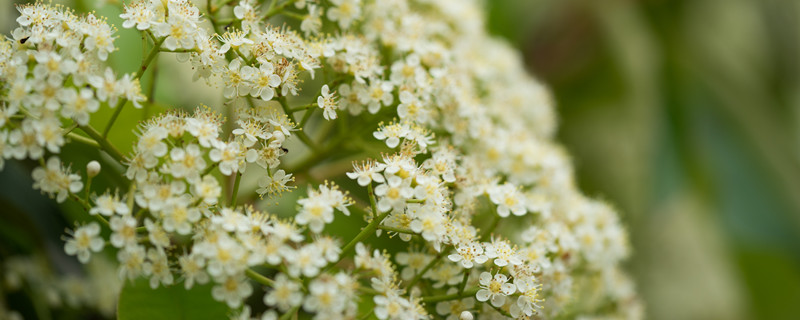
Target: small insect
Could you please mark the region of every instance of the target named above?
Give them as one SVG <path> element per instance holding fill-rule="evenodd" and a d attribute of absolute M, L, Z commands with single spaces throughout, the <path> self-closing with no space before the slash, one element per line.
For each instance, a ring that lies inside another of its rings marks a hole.
<path fill-rule="evenodd" d="M 284 153 L 288 153 L 289 151 L 290 150 L 284 147 L 281 147 L 281 149 Z"/>
<path fill-rule="evenodd" d="M 25 44 L 30 37 L 26 37 L 21 39 L 18 41 L 22 44 Z"/>

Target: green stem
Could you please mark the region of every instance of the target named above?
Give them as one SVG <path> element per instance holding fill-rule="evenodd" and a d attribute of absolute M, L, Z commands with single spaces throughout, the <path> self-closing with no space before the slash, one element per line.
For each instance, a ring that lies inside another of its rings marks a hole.
<path fill-rule="evenodd" d="M 306 110 L 312 108 L 317 107 L 317 105 L 316 103 L 312 103 L 310 104 L 309 104 L 297 107 L 291 108 L 290 107 L 289 112 L 294 113 L 299 111 Z"/>
<path fill-rule="evenodd" d="M 295 306 L 286 313 L 282 315 L 279 319 L 280 320 L 288 320 L 297 314 L 298 311 L 300 306 Z"/>
<path fill-rule="evenodd" d="M 489 240 L 490 236 L 491 238 L 492 232 L 498 227 L 496 226 L 500 224 L 500 216 L 496 214 L 498 213 L 496 212 L 492 212 L 492 224 L 485 230 L 481 233 L 481 241 L 484 241 Z"/>
<path fill-rule="evenodd" d="M 237 198 L 241 179 L 242 175 L 241 173 L 237 172 L 235 177 L 233 189 L 229 203 L 230 208 L 231 207 L 235 207 L 236 205 Z"/>
<path fill-rule="evenodd" d="M 84 126 L 79 126 L 79 128 L 96 141 L 103 150 L 118 162 L 122 164 L 126 161 L 125 156 L 111 144 L 110 144 L 108 140 L 101 136 L 99 132 L 89 125 Z"/>
<path fill-rule="evenodd" d="M 301 129 L 305 127 L 305 125 L 308 121 L 309 120 L 311 115 L 313 114 L 316 109 L 317 108 L 310 108 L 312 109 L 308 109 L 304 114 L 304 115 L 299 124 L 299 126 Z"/>
<path fill-rule="evenodd" d="M 372 216 L 376 216 L 378 213 L 378 211 L 376 203 L 376 198 L 373 190 L 372 183 L 371 181 L 367 186 L 368 196 L 370 204 L 370 207 L 372 211 Z"/>
<path fill-rule="evenodd" d="M 283 3 L 279 4 L 281 5 L 276 5 L 278 1 L 279 0 L 273 0 L 268 10 L 264 16 L 264 18 L 268 18 L 280 12 L 286 7 L 291 4 L 297 1 L 298 0 L 288 0 Z"/>
<path fill-rule="evenodd" d="M 451 294 L 434 296 L 421 297 L 421 301 L 425 303 L 433 303 L 437 302 L 455 300 L 468 297 L 474 296 L 480 289 L 479 287 L 475 287 L 464 291 L 463 292 Z"/>
<path fill-rule="evenodd" d="M 88 214 L 88 212 L 92 207 L 88 202 L 81 198 L 76 194 L 72 193 L 70 193 L 70 194 L 75 201 L 82 205 L 87 212 Z M 100 214 L 93 214 L 95 215 L 90 214 L 91 217 L 97 220 L 110 228 L 110 223 Z"/>
<path fill-rule="evenodd" d="M 142 63 L 140 68 L 134 76 L 134 79 L 140 79 L 143 74 L 146 70 L 148 66 L 157 55 L 159 53 L 161 44 L 167 38 L 156 40 L 154 47 L 149 54 Z M 105 128 L 102 137 L 106 138 L 114 123 L 118 117 L 127 101 L 128 100 L 123 98 L 119 101 L 115 107 L 115 111 Z"/>
<path fill-rule="evenodd" d="M 72 141 L 80 143 L 96 148 L 101 148 L 99 144 L 94 140 L 85 137 L 77 134 L 73 132 L 71 132 L 66 135 L 66 137 Z"/>
<path fill-rule="evenodd" d="M 306 146 L 310 148 L 312 152 L 316 153 L 318 149 L 317 149 L 315 145 L 301 128 L 295 133 L 298 137 Z M 284 112 L 288 117 L 292 123 L 298 124 L 293 114 L 290 110 L 286 97 L 279 97 L 278 100 Z"/>
<path fill-rule="evenodd" d="M 464 274 L 458 290 L 458 294 L 463 293 L 469 278 L 471 269 L 464 268 Z"/>
<path fill-rule="evenodd" d="M 514 318 L 513 316 L 504 310 L 499 307 L 496 307 L 490 303 L 488 303 L 491 307 L 504 316 L 508 317 L 509 318 Z"/>
<path fill-rule="evenodd" d="M 68 127 L 63 129 L 62 134 L 66 136 L 67 135 L 78 126 L 78 124 L 74 122 Z"/>
<path fill-rule="evenodd" d="M 435 266 L 446 251 L 443 251 L 440 253 L 433 259 L 422 269 L 416 274 L 414 278 L 410 281 L 406 287 L 410 288 L 420 280 L 421 280 L 425 273 Z"/>
<path fill-rule="evenodd" d="M 400 233 L 417 235 L 418 233 L 413 231 L 413 230 L 403 228 L 399 228 L 382 225 L 378 226 L 379 230 L 380 229 L 388 231 Z"/>
<path fill-rule="evenodd" d="M 249 277 L 263 285 L 270 287 L 274 287 L 274 280 L 268 278 L 256 272 L 252 269 L 249 268 L 245 270 L 245 274 Z"/>
<path fill-rule="evenodd" d="M 382 213 L 376 217 L 359 233 L 348 243 L 343 247 L 341 251 L 339 260 L 335 263 L 330 264 L 329 267 L 338 264 L 350 250 L 354 249 L 357 243 L 361 242 L 376 230 L 380 224 L 392 211 L 390 209 L 388 212 Z M 375 206 L 375 202 L 374 195 L 371 191 L 371 183 L 370 185 L 370 201 L 372 208 L 372 210 L 376 210 Z M 373 211 L 373 215 L 377 213 L 377 211 Z"/>
<path fill-rule="evenodd" d="M 366 319 L 370 318 L 370 315 L 371 317 L 374 311 L 374 309 L 370 309 L 370 311 L 364 315 L 364 316 L 359 319 L 362 320 L 366 320 Z"/>

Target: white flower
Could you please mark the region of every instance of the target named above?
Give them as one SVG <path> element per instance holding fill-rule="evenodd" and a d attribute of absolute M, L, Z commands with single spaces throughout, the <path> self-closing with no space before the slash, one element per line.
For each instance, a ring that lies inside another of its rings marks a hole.
<path fill-rule="evenodd" d="M 282 312 L 287 312 L 290 308 L 301 305 L 303 299 L 303 294 L 300 289 L 300 284 L 291 280 L 283 273 L 278 273 L 274 279 L 274 283 L 271 290 L 264 296 L 263 300 L 266 305 L 276 307 Z"/>
<path fill-rule="evenodd" d="M 369 184 L 373 181 L 380 183 L 386 181 L 381 173 L 385 167 L 385 165 L 381 163 L 369 160 L 360 164 L 362 165 L 353 164 L 354 168 L 354 172 L 347 172 L 346 175 L 351 179 L 356 179 L 359 185 L 363 187 Z"/>
<path fill-rule="evenodd" d="M 136 246 L 138 240 L 136 232 L 137 223 L 136 219 L 129 215 L 123 216 L 114 216 L 109 221 L 111 230 L 113 231 L 110 237 L 110 241 L 112 245 L 118 248 Z"/>
<path fill-rule="evenodd" d="M 243 300 L 252 294 L 252 288 L 250 284 L 244 276 L 226 276 L 219 280 L 217 285 L 212 288 L 212 295 L 215 300 L 226 302 L 230 308 L 236 308 L 240 306 Z"/>
<path fill-rule="evenodd" d="M 514 248 L 512 248 L 508 241 L 503 240 L 493 239 L 493 241 L 486 245 L 486 256 L 490 258 L 494 258 L 495 265 L 502 267 L 506 266 L 510 263 L 514 265 L 519 265 L 523 263 L 521 258 Z"/>
<path fill-rule="evenodd" d="M 485 263 L 488 259 L 484 252 L 483 246 L 477 242 L 468 242 L 470 243 L 459 244 L 456 248 L 457 253 L 448 255 L 448 257 L 451 261 L 456 262 L 460 262 L 464 268 L 473 268 L 473 261 L 479 264 Z"/>
<path fill-rule="evenodd" d="M 497 205 L 497 212 L 500 217 L 508 217 L 510 212 L 517 216 L 522 216 L 527 212 L 525 199 L 514 185 L 506 182 L 505 184 L 493 187 L 488 190 L 489 197 L 492 202 Z"/>
<path fill-rule="evenodd" d="M 245 44 L 253 44 L 254 42 L 246 37 L 248 33 L 240 31 L 234 31 L 232 32 L 227 32 L 220 36 L 218 34 L 217 38 L 224 44 L 219 48 L 219 53 L 223 54 L 227 52 L 232 48 L 235 50 L 241 46 Z"/>
<path fill-rule="evenodd" d="M 494 275 L 494 277 L 488 272 L 483 272 L 480 276 L 480 290 L 475 294 L 478 301 L 484 302 L 491 299 L 491 304 L 496 307 L 500 307 L 504 304 L 506 296 L 513 294 L 516 290 L 516 287 L 512 283 L 507 283 L 508 279 L 505 275 L 499 273 Z"/>
<path fill-rule="evenodd" d="M 406 266 L 401 273 L 401 278 L 405 280 L 410 280 L 416 275 L 418 271 L 422 270 L 430 261 L 432 257 L 430 255 L 420 252 L 400 252 L 396 254 L 395 258 L 398 264 Z"/>
<path fill-rule="evenodd" d="M 120 18 L 125 20 L 122 25 L 125 28 L 131 28 L 135 26 L 139 30 L 145 30 L 149 29 L 154 21 L 155 15 L 153 11 L 148 8 L 145 2 L 141 1 L 142 2 L 136 2 L 132 4 L 125 5 L 123 14 L 120 14 Z"/>
<path fill-rule="evenodd" d="M 323 13 L 323 9 L 316 5 L 308 4 L 308 14 L 303 19 L 300 26 L 300 30 L 304 32 L 307 36 L 310 35 L 314 35 L 318 34 L 322 26 L 322 22 L 321 17 Z"/>
<path fill-rule="evenodd" d="M 335 93 L 332 92 L 331 93 L 327 84 L 321 88 L 321 95 L 317 99 L 317 104 L 319 108 L 323 109 L 323 116 L 326 120 L 337 119 L 336 109 L 338 108 L 338 102 Z"/>
<path fill-rule="evenodd" d="M 89 122 L 89 114 L 98 110 L 100 104 L 98 100 L 94 99 L 94 94 L 92 90 L 85 88 L 81 88 L 79 94 L 73 89 L 63 91 L 63 96 L 61 99 L 64 103 L 61 112 L 62 116 L 74 119 L 79 125 L 87 125 Z"/>
<path fill-rule="evenodd" d="M 209 159 L 215 162 L 219 162 L 219 169 L 222 174 L 228 176 L 236 172 L 243 172 L 244 164 L 244 153 L 239 143 L 234 141 L 229 143 L 219 142 L 214 147 L 209 153 Z"/>
<path fill-rule="evenodd" d="M 272 195 L 277 195 L 291 188 L 286 184 L 295 180 L 294 179 L 291 174 L 286 174 L 284 170 L 282 169 L 277 171 L 271 176 L 267 175 L 262 177 L 258 182 L 259 187 L 256 191 L 262 198 L 265 194 Z"/>
<path fill-rule="evenodd" d="M 194 254 L 183 254 L 178 260 L 181 272 L 184 278 L 184 285 L 187 290 L 192 288 L 195 282 L 199 284 L 204 284 L 208 282 L 209 278 L 208 274 L 204 271 L 205 261 L 200 255 Z"/>
<path fill-rule="evenodd" d="M 327 200 L 313 193 L 309 189 L 309 198 L 300 199 L 297 202 L 301 207 L 298 213 L 295 217 L 295 221 L 300 225 L 304 225 L 308 224 L 311 231 L 315 233 L 321 232 L 325 225 L 332 222 L 334 218 L 333 208 Z"/>
<path fill-rule="evenodd" d="M 348 29 L 352 22 L 361 15 L 361 0 L 330 0 L 336 6 L 329 9 L 327 15 L 327 16 L 331 21 L 338 22 L 341 29 Z"/>
<path fill-rule="evenodd" d="M 109 105 L 113 107 L 117 104 L 117 100 L 119 95 L 117 80 L 112 69 L 109 66 L 105 71 L 104 75 L 102 76 L 93 75 L 88 78 L 88 82 L 95 88 L 97 98 L 101 101 L 108 101 Z"/>
<path fill-rule="evenodd" d="M 194 36 L 196 29 L 189 20 L 185 19 L 179 15 L 170 14 L 166 21 L 166 22 L 156 24 L 155 33 L 158 37 L 167 37 L 163 42 L 164 47 L 169 50 L 175 50 L 180 48 L 185 49 L 193 49 L 195 46 L 195 40 Z"/>
<path fill-rule="evenodd" d="M 374 296 L 375 307 L 374 312 L 376 317 L 381 320 L 388 319 L 404 319 L 404 315 L 411 306 L 410 302 L 406 299 L 396 294 L 391 294 L 387 295 L 378 295 Z"/>
<path fill-rule="evenodd" d="M 436 304 L 436 312 L 440 315 L 447 316 L 446 320 L 459 320 L 464 318 L 463 313 L 466 312 L 471 318 L 471 313 L 467 310 L 472 310 L 474 307 L 474 299 L 470 298 L 465 298 L 465 299 L 445 301 L 440 302 Z M 455 294 L 458 290 L 454 288 L 448 290 L 447 294 Z"/>
<path fill-rule="evenodd" d="M 245 96 L 249 94 L 251 89 L 250 77 L 254 76 L 254 69 L 250 66 L 242 66 L 242 61 L 239 57 L 230 62 L 228 67 L 224 69 L 223 79 L 225 83 L 225 88 L 223 91 L 224 96 L 229 99 L 239 96 Z"/>
<path fill-rule="evenodd" d="M 198 197 L 203 199 L 203 202 L 209 205 L 213 205 L 217 203 L 219 198 L 221 194 L 222 189 L 218 182 L 216 178 L 210 175 L 206 175 L 202 180 L 192 185 L 192 191 L 194 195 Z"/>
<path fill-rule="evenodd" d="M 146 256 L 144 246 L 139 245 L 125 247 L 117 253 L 117 257 L 120 264 L 119 274 L 120 278 L 132 280 L 143 274 L 147 264 L 145 261 Z"/>
<path fill-rule="evenodd" d="M 251 96 L 260 98 L 265 101 L 271 100 L 275 94 L 274 88 L 277 88 L 281 83 L 281 77 L 274 73 L 274 65 L 270 62 L 266 61 L 261 63 L 258 69 L 256 70 L 252 79 L 252 91 L 250 92 Z"/>
<path fill-rule="evenodd" d="M 539 294 L 541 293 L 541 285 L 537 284 L 533 278 L 520 279 L 516 277 L 514 282 L 520 294 L 518 299 L 516 305 L 520 312 L 528 316 L 532 316 L 540 312 L 542 308 L 541 304 L 544 300 L 540 298 Z"/>
<path fill-rule="evenodd" d="M 62 203 L 70 193 L 77 193 L 84 187 L 79 176 L 70 172 L 68 168 L 63 167 L 59 158 L 54 156 L 47 160 L 46 168 L 38 167 L 33 170 L 32 175 L 34 182 L 33 187 L 47 193 L 52 197 L 55 197 L 57 202 Z"/>
<path fill-rule="evenodd" d="M 150 274 L 151 277 L 149 282 L 151 289 L 156 289 L 160 283 L 164 284 L 165 286 L 173 283 L 173 277 L 168 265 L 167 254 L 161 249 L 150 248 L 147 253 L 147 257 L 150 263 L 146 266 L 146 273 Z"/>
<path fill-rule="evenodd" d="M 100 196 L 95 199 L 95 206 L 89 210 L 89 213 L 93 215 L 98 213 L 106 216 L 110 216 L 116 213 L 120 215 L 126 215 L 130 213 L 129 209 L 125 202 L 120 200 L 119 196 L 116 194 L 112 195 L 109 193 L 107 193 L 101 196 Z"/>
<path fill-rule="evenodd" d="M 295 277 L 299 277 L 301 274 L 306 277 L 314 277 L 319 273 L 320 269 L 326 266 L 327 262 L 323 255 L 321 249 L 314 244 L 308 244 L 295 251 L 289 253 L 284 257 L 289 264 L 289 268 L 288 271 L 290 276 Z"/>
<path fill-rule="evenodd" d="M 131 102 L 135 108 L 142 108 L 140 102 L 144 101 L 148 98 L 142 94 L 139 79 L 135 79 L 131 74 L 125 74 L 117 83 L 116 87 L 119 91 L 119 95 L 124 96 L 127 100 Z"/>
<path fill-rule="evenodd" d="M 374 114 L 378 112 L 382 106 L 388 106 L 392 104 L 394 100 L 392 93 L 394 89 L 391 82 L 378 79 L 370 79 L 369 86 L 358 92 L 358 95 L 361 103 L 369 105 L 367 108 L 370 113 Z"/>
<path fill-rule="evenodd" d="M 381 123 L 378 130 L 373 133 L 373 136 L 379 140 L 384 140 L 389 148 L 394 148 L 398 146 L 401 138 L 405 138 L 410 131 L 410 129 L 407 123 L 403 122 L 404 123 L 392 123 L 386 126 Z"/>
<path fill-rule="evenodd" d="M 409 179 L 405 179 L 395 176 L 388 176 L 386 183 L 379 184 L 374 191 L 376 196 L 380 197 L 377 205 L 379 212 L 385 212 L 391 209 L 401 210 L 405 207 L 407 199 L 410 199 L 413 195 L 413 190 L 410 186 L 411 181 Z"/>
<path fill-rule="evenodd" d="M 86 263 L 89 261 L 91 252 L 100 252 L 103 248 L 105 244 L 103 240 L 99 235 L 100 227 L 95 221 L 86 225 L 76 228 L 72 234 L 72 238 L 67 240 L 64 247 L 65 251 L 68 255 L 77 255 L 79 262 Z"/>
<path fill-rule="evenodd" d="M 176 178 L 187 178 L 187 181 L 192 182 L 198 181 L 200 173 L 206 168 L 206 163 L 203 157 L 203 151 L 195 144 L 190 144 L 184 148 L 174 148 L 169 152 L 171 161 L 168 166 L 167 172 Z"/>

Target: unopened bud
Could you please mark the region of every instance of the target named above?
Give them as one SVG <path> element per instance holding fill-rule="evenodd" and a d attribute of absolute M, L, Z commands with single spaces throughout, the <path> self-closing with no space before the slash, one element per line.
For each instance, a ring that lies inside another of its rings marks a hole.
<path fill-rule="evenodd" d="M 473 320 L 474 318 L 471 312 L 467 311 L 462 311 L 459 318 L 461 320 Z"/>
<path fill-rule="evenodd" d="M 95 161 L 92 161 L 87 164 L 87 169 L 86 167 L 88 178 L 92 178 L 98 175 L 101 170 L 101 166 L 99 162 Z"/>

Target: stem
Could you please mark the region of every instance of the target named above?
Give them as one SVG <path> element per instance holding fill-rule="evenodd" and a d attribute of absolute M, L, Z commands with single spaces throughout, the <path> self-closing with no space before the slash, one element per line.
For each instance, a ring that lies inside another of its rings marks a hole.
<path fill-rule="evenodd" d="M 233 189 L 229 203 L 230 208 L 231 207 L 235 207 L 239 189 L 240 183 L 240 182 L 242 175 L 241 173 L 237 172 L 234 183 Z"/>
<path fill-rule="evenodd" d="M 379 230 L 380 229 L 393 232 L 409 234 L 416 235 L 420 234 L 412 230 L 403 228 L 392 227 L 383 225 L 377 226 Z"/>
<path fill-rule="evenodd" d="M 329 267 L 338 264 L 350 250 L 354 249 L 357 243 L 362 241 L 375 231 L 380 224 L 392 211 L 390 210 L 386 212 L 381 214 L 375 218 L 359 233 L 348 243 L 341 249 L 340 257 L 338 261 L 329 265 Z M 368 188 L 372 210 L 376 210 L 375 203 L 374 194 L 371 190 L 371 183 Z M 377 211 L 373 211 L 373 214 L 377 214 Z"/>
<path fill-rule="evenodd" d="M 62 135 L 66 135 L 68 134 L 78 126 L 78 124 L 74 122 L 68 127 L 63 129 L 62 134 Z"/>
<path fill-rule="evenodd" d="M 299 128 L 300 127 L 302 131 L 302 129 L 310 118 L 310 117 L 317 108 L 311 108 L 305 112 L 303 117 L 299 124 Z"/>
<path fill-rule="evenodd" d="M 219 164 L 215 163 L 211 165 L 202 172 L 200 176 L 203 177 L 205 176 L 215 169 L 218 165 Z"/>
<path fill-rule="evenodd" d="M 513 318 L 513 316 L 504 310 L 499 307 L 495 307 L 495 306 L 491 304 L 491 302 L 490 301 L 489 305 L 498 312 L 505 316 L 509 318 Z"/>
<path fill-rule="evenodd" d="M 449 250 L 444 250 L 441 252 L 433 259 L 421 270 L 416 275 L 408 284 L 408 285 L 405 287 L 410 288 L 420 280 L 426 272 L 430 270 L 433 266 L 435 266 L 438 261 L 450 250 L 448 249 Z"/>
<path fill-rule="evenodd" d="M 134 76 L 134 80 L 140 79 L 143 74 L 151 62 L 156 56 L 160 50 L 160 46 L 166 38 L 155 41 L 154 47 L 149 54 L 142 63 L 142 65 Z M 120 113 L 127 100 L 123 98 L 119 101 L 115 107 L 115 111 L 105 128 L 102 136 L 103 138 L 107 137 L 109 132 Z"/>
<path fill-rule="evenodd" d="M 455 300 L 468 297 L 474 296 L 480 289 L 479 287 L 475 287 L 464 291 L 459 293 L 444 295 L 421 297 L 421 301 L 425 303 L 433 303 L 437 302 Z"/>
<path fill-rule="evenodd" d="M 378 210 L 376 204 L 376 200 L 373 189 L 371 180 L 370 182 L 367 186 L 368 195 L 370 204 L 370 207 L 372 211 L 372 215 L 374 216 L 378 214 Z"/>
<path fill-rule="evenodd" d="M 294 316 L 295 316 L 298 311 L 300 306 L 296 306 L 291 309 L 285 314 L 280 317 L 279 320 L 288 320 Z"/>
<path fill-rule="evenodd" d="M 118 162 L 122 164 L 126 159 L 124 155 L 112 145 L 108 141 L 108 140 L 101 136 L 99 132 L 89 125 L 84 126 L 79 126 L 79 128 L 96 141 L 103 150 Z"/>
<path fill-rule="evenodd" d="M 370 311 L 364 315 L 364 316 L 359 319 L 364 320 L 368 319 L 372 314 L 373 314 L 374 310 L 375 309 L 370 309 Z"/>
<path fill-rule="evenodd" d="M 274 280 L 268 278 L 256 272 L 253 269 L 249 268 L 245 270 L 245 274 L 249 277 L 263 285 L 270 287 L 274 287 Z"/>
<path fill-rule="evenodd" d="M 283 10 L 284 8 L 293 3 L 297 1 L 298 0 L 288 0 L 281 4 L 276 6 L 278 0 L 273 0 L 267 12 L 264 17 L 265 18 L 269 18 Z"/>
<path fill-rule="evenodd" d="M 72 141 L 80 143 L 96 148 L 101 148 L 99 144 L 94 140 L 79 135 L 73 132 L 71 132 L 66 135 L 66 137 Z"/>
<path fill-rule="evenodd" d="M 312 152 L 316 153 L 317 149 L 314 144 L 306 134 L 302 129 L 302 128 L 296 132 L 296 134 L 300 140 L 310 148 Z M 278 100 L 284 112 L 288 117 L 292 123 L 298 124 L 292 112 L 291 112 L 285 97 L 279 97 Z"/>
<path fill-rule="evenodd" d="M 89 176 L 87 178 L 87 182 L 85 188 L 85 197 L 84 202 L 85 200 L 88 204 L 88 200 L 90 196 L 91 188 L 91 183 L 93 179 L 93 177 Z"/>
<path fill-rule="evenodd" d="M 463 292 L 465 288 L 469 278 L 471 269 L 466 269 L 465 267 L 464 271 L 464 275 L 462 279 L 462 281 L 459 287 L 458 292 L 459 294 Z"/>
<path fill-rule="evenodd" d="M 497 227 L 501 218 L 496 212 L 495 206 L 492 204 L 493 209 L 491 213 L 493 215 L 493 219 L 491 223 L 490 227 L 483 231 L 481 235 L 480 240 L 483 241 L 489 240 L 491 234 Z"/>
<path fill-rule="evenodd" d="M 294 113 L 300 111 L 305 110 L 316 107 L 317 105 L 316 103 L 313 103 L 309 104 L 297 107 L 291 108 L 290 107 L 289 112 Z"/>
<path fill-rule="evenodd" d="M 70 194 L 75 201 L 82 205 L 87 212 L 91 209 L 91 205 L 86 201 L 85 200 L 80 198 L 77 194 L 71 193 Z M 110 224 L 102 215 L 98 213 L 93 215 L 89 214 L 91 217 L 97 220 L 110 228 Z"/>

